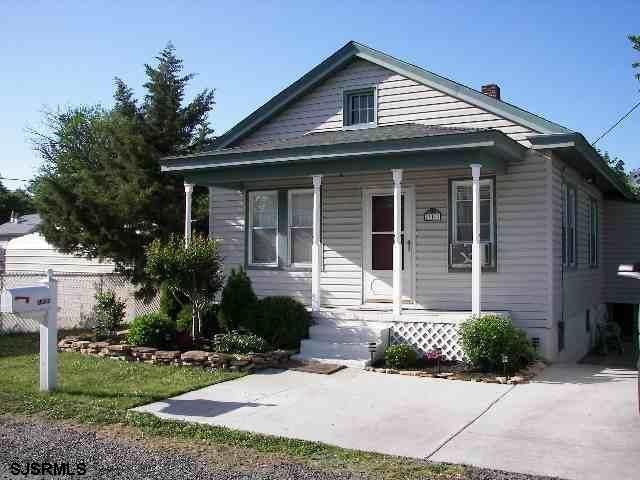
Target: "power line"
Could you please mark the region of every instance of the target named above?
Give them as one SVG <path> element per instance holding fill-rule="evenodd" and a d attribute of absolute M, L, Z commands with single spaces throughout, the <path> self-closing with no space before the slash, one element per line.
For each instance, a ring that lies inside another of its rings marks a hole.
<path fill-rule="evenodd" d="M 608 129 L 599 137 L 591 144 L 593 146 L 610 132 L 616 127 L 633 112 L 636 108 L 640 106 L 640 101 L 637 103 L 624 115 L 613 125 Z"/>
<path fill-rule="evenodd" d="M 0 180 L 20 181 L 24 181 L 26 182 L 30 181 L 29 179 L 15 178 L 6 177 L 0 176 Z"/>

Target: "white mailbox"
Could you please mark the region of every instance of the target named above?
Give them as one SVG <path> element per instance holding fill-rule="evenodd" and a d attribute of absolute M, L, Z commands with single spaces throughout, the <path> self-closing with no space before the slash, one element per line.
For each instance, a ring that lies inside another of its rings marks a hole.
<path fill-rule="evenodd" d="M 3 313 L 18 313 L 40 311 L 47 311 L 52 303 L 50 288 L 45 285 L 40 286 L 34 286 L 11 288 L 3 290 L 1 295 L 0 304 L 1 306 L 0 311 Z"/>

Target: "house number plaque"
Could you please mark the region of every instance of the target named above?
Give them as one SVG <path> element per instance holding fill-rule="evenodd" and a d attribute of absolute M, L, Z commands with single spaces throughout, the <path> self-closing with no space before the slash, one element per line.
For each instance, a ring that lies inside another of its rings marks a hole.
<path fill-rule="evenodd" d="M 439 210 L 435 208 L 428 208 L 424 213 L 423 217 L 424 221 L 424 222 L 431 223 L 437 223 L 441 222 L 442 218 L 442 214 L 441 214 L 440 210 Z"/>

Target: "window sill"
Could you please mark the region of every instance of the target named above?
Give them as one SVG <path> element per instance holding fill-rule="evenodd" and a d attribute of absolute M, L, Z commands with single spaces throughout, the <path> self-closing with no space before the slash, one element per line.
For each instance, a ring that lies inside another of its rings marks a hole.
<path fill-rule="evenodd" d="M 373 122 L 371 123 L 362 124 L 348 125 L 343 125 L 342 129 L 345 130 L 356 130 L 374 128 L 378 126 L 377 123 Z"/>
<path fill-rule="evenodd" d="M 313 268 L 310 266 L 291 266 L 269 265 L 247 265 L 246 270 L 253 270 L 257 271 L 264 270 L 279 271 L 302 272 L 306 272 L 306 271 L 310 272 Z"/>
<path fill-rule="evenodd" d="M 449 265 L 448 268 L 448 272 L 451 273 L 471 273 L 473 268 L 469 267 L 456 267 Z M 486 267 L 482 267 L 482 272 L 485 273 L 497 273 L 497 267 L 495 266 L 484 266 Z"/>

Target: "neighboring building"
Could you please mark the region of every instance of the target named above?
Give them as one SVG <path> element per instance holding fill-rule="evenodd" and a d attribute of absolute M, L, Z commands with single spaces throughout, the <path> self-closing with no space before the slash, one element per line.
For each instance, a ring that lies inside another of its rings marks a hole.
<path fill-rule="evenodd" d="M 87 273 L 100 274 L 113 273 L 115 267 L 112 262 L 103 262 L 73 255 L 62 253 L 56 249 L 38 232 L 34 232 L 12 239 L 5 247 L 5 269 L 6 273 L 21 272 L 44 272 L 51 267 L 55 273 Z"/>
<path fill-rule="evenodd" d="M 37 214 L 31 214 L 19 216 L 12 213 L 9 222 L 0 225 L 0 248 L 4 249 L 7 243 L 14 238 L 22 236 L 36 231 L 41 222 L 40 216 Z"/>
<path fill-rule="evenodd" d="M 388 335 L 411 342 L 424 350 L 439 346 L 453 359 L 461 356 L 455 327 L 470 315 L 483 311 L 509 312 L 514 322 L 526 331 L 544 356 L 552 360 L 576 360 L 585 354 L 592 344 L 595 323 L 603 318 L 607 302 L 640 303 L 637 286 L 611 291 L 610 285 L 634 282 L 616 278 L 617 257 L 610 253 L 625 251 L 624 261 L 640 261 L 640 245 L 632 247 L 629 214 L 613 215 L 620 210 L 638 211 L 638 204 L 630 203 L 621 184 L 582 135 L 501 100 L 500 87 L 491 83 L 478 91 L 352 41 L 218 138 L 216 150 L 163 160 L 163 171 L 184 176 L 188 197 L 194 184 L 210 186 L 210 232 L 221 240 L 226 267 L 245 266 L 259 295 L 291 295 L 310 305 L 318 322 L 302 345 L 301 357 L 361 364 L 368 359 L 367 341 L 384 342 Z"/>

